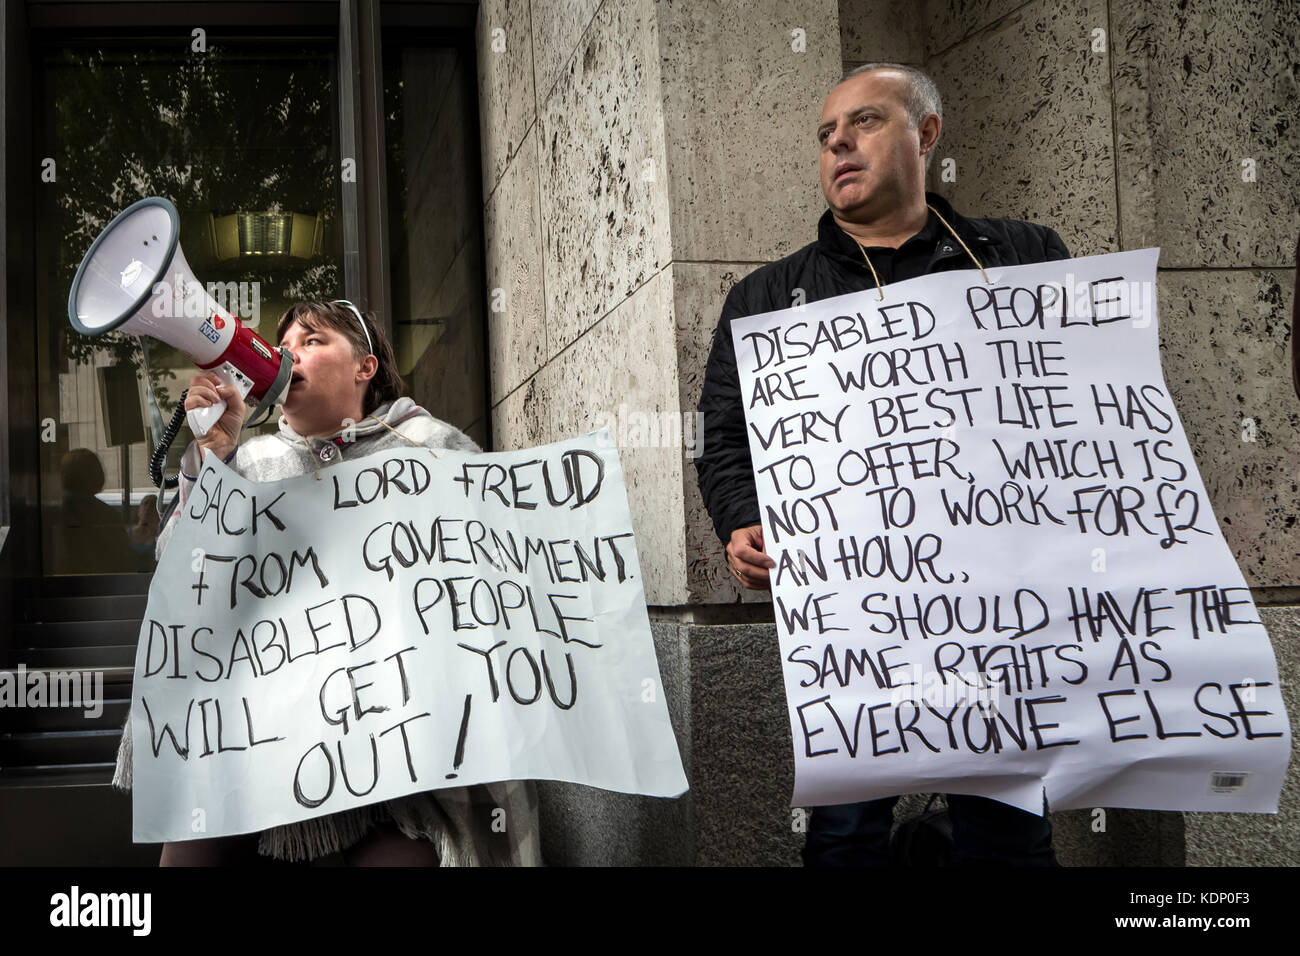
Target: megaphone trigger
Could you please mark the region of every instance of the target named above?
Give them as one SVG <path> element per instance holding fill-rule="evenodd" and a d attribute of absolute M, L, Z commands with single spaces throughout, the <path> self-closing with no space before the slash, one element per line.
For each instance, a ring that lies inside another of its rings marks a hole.
<path fill-rule="evenodd" d="M 227 408 L 226 401 L 219 401 L 211 406 L 192 409 L 187 412 L 187 420 L 193 434 L 197 437 L 203 436 L 221 419 Z M 224 385 L 233 387 L 242 399 L 248 395 L 254 384 L 252 380 L 229 362 L 225 362 L 220 365 L 207 370 L 218 377 Z"/>

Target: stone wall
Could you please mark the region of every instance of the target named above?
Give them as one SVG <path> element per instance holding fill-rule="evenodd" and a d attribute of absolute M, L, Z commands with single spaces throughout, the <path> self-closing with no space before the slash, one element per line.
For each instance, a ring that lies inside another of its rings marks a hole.
<path fill-rule="evenodd" d="M 479 49 L 490 351 L 492 412 L 497 448 L 523 447 L 589 431 L 623 407 L 660 420 L 679 416 L 672 316 L 672 273 L 657 20 L 650 0 L 619 3 L 579 3 L 568 0 L 489 0 L 480 7 Z M 681 446 L 627 448 L 622 453 L 649 602 L 679 604 L 684 576 Z"/>
<path fill-rule="evenodd" d="M 732 602 L 739 597 L 719 558 L 721 550 L 701 505 L 689 454 L 703 365 L 725 293 L 746 272 L 807 242 L 821 209 L 812 136 L 821 99 L 840 71 L 838 23 L 833 0 L 695 5 L 644 0 L 614 3 L 553 0 L 486 0 L 480 7 L 478 35 L 487 281 L 489 289 L 491 392 L 496 447 L 510 448 L 550 441 L 637 414 L 664 425 L 673 418 L 685 439 L 620 441 L 648 602 L 654 609 L 661 668 L 688 771 L 704 751 L 690 745 L 698 707 L 716 707 L 724 678 L 762 686 L 766 700 L 780 700 L 780 675 L 774 659 L 761 663 L 704 650 L 728 645 L 711 633 L 694 634 L 673 610 L 706 601 Z M 727 851 L 728 827 L 715 808 L 727 802 L 726 790 L 709 789 L 707 826 L 694 819 L 702 809 L 694 794 L 675 802 L 619 797 L 581 787 L 543 786 L 546 853 L 553 862 L 762 862 L 744 846 Z M 792 860 L 787 783 L 764 785 L 780 806 L 779 860 Z M 789 762 L 788 726 L 783 717 L 763 735 L 771 757 Z M 753 752 L 737 747 L 732 783 L 742 786 Z M 751 817 L 752 793 L 725 813 L 743 829 Z M 724 673 L 715 681 L 698 668 L 713 655 Z M 773 222 L 773 203 L 787 214 Z M 764 595 L 744 596 L 762 606 Z"/>

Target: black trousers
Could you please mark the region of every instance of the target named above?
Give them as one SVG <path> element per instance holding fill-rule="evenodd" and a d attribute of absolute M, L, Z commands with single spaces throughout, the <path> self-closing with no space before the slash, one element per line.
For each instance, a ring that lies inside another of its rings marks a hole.
<path fill-rule="evenodd" d="M 1057 866 L 1051 843 L 1051 827 L 1048 819 L 987 798 L 949 793 L 947 798 L 953 833 L 952 865 Z M 831 867 L 883 867 L 891 865 L 890 836 L 896 796 L 865 802 L 812 808 L 803 856 L 804 866 Z"/>

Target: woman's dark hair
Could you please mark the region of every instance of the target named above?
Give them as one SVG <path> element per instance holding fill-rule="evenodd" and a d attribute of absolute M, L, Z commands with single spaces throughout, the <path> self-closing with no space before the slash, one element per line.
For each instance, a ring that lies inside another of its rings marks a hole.
<path fill-rule="evenodd" d="M 310 332 L 324 326 L 340 333 L 352 344 L 354 356 L 359 360 L 369 354 L 366 336 L 358 323 L 357 315 L 347 305 L 320 301 L 308 301 L 295 304 L 284 313 L 277 323 L 275 340 L 280 341 L 289 327 L 296 321 Z M 363 316 L 378 363 L 378 368 L 363 398 L 363 414 L 369 415 L 379 406 L 395 400 L 402 395 L 404 387 L 392 348 L 382 330 L 375 321 L 372 313 L 364 311 Z"/>

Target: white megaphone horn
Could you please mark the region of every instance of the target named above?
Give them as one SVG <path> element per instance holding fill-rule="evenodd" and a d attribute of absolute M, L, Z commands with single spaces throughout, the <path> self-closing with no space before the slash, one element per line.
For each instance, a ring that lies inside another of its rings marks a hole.
<path fill-rule="evenodd" d="M 77 270 L 68 298 L 68 316 L 76 331 L 91 337 L 111 331 L 150 336 L 165 342 L 192 357 L 195 363 L 235 387 L 246 403 L 258 403 L 254 417 L 283 402 L 292 375 L 292 357 L 287 350 L 277 350 L 209 296 L 188 265 L 179 244 L 179 216 L 173 204 L 162 197 L 148 197 L 133 204 L 116 216 L 94 241 Z M 190 428 L 197 437 L 205 434 L 221 417 L 227 406 L 223 403 L 187 412 Z M 193 303 L 202 303 L 202 314 L 196 315 Z"/>

